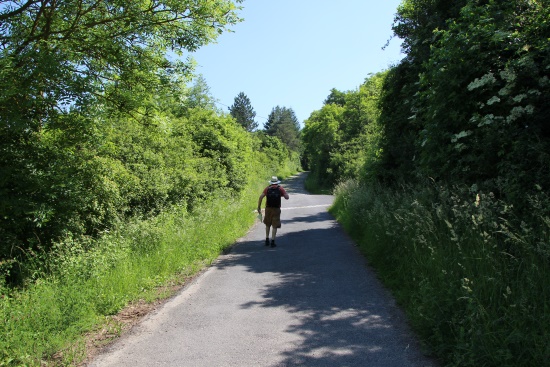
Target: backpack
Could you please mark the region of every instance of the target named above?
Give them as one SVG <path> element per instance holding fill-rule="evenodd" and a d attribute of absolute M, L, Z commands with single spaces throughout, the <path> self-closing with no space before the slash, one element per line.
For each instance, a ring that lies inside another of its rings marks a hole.
<path fill-rule="evenodd" d="M 266 196 L 267 200 L 267 207 L 274 207 L 279 208 L 281 205 L 281 193 L 279 187 L 279 185 L 275 186 L 269 186 L 267 190 Z"/>

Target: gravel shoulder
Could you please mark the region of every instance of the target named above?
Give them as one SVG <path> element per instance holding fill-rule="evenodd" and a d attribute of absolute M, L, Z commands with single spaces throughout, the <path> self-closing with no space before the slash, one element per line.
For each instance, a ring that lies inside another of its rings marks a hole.
<path fill-rule="evenodd" d="M 304 173 L 282 182 L 291 199 L 283 200 L 282 225 L 277 237 L 277 248 L 264 247 L 265 227 L 258 222 L 246 236 L 239 240 L 228 254 L 223 255 L 208 269 L 182 288 L 178 294 L 149 314 L 127 333 L 99 354 L 87 365 L 96 367 L 117 366 L 292 366 L 340 366 L 437 367 L 436 362 L 423 355 L 418 343 L 408 327 L 404 316 L 389 293 L 385 290 L 351 240 L 327 211 L 333 200 L 331 195 L 310 195 L 303 190 Z"/>

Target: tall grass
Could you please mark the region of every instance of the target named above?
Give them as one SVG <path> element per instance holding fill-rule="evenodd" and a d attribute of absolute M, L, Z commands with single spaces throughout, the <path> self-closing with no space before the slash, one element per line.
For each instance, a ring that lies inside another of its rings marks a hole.
<path fill-rule="evenodd" d="M 168 296 L 158 292 L 159 286 L 174 283 L 181 283 L 188 277 L 212 262 L 222 251 L 233 244 L 236 238 L 243 235 L 256 218 L 252 210 L 256 207 L 259 194 L 267 182 L 269 175 L 256 180 L 238 197 L 224 197 L 225 192 L 214 196 L 218 199 L 205 202 L 190 213 L 182 207 L 175 206 L 152 219 L 144 220 L 135 219 L 112 232 L 106 233 L 98 240 L 74 239 L 68 238 L 48 255 L 36 255 L 35 275 L 26 286 L 18 290 L 10 289 L 0 283 L 0 366 L 76 365 L 86 356 L 84 333 L 101 327 L 113 315 L 130 303 L 139 300 L 151 301 Z M 289 173 L 287 167 L 281 171 L 282 176 Z"/>
<path fill-rule="evenodd" d="M 400 190 L 392 190 L 374 185 L 361 185 L 354 181 L 349 181 L 336 187 L 336 202 L 331 210 L 346 229 L 358 242 L 370 262 L 407 312 L 412 325 L 433 353 L 449 366 L 547 366 L 550 360 L 550 222 L 548 215 L 549 199 L 544 195 L 528 199 L 531 209 L 522 219 L 515 217 L 513 208 L 487 194 L 477 193 L 466 189 L 438 187 L 427 185 L 423 187 L 404 187 Z"/>

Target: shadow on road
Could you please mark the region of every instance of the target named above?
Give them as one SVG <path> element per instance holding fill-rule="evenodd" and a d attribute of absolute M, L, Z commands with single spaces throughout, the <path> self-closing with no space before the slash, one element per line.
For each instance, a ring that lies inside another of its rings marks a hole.
<path fill-rule="evenodd" d="M 326 195 L 315 201 L 303 187 L 307 173 L 302 173 L 281 182 L 292 198 L 300 194 L 309 195 L 308 199 L 299 199 L 294 210 L 283 210 L 282 221 L 283 226 L 277 237 L 278 246 L 274 248 L 264 246 L 262 226 L 258 228 L 258 240 L 250 240 L 255 234 L 241 241 L 228 256 L 220 259 L 215 266 L 221 269 L 235 267 L 274 278 L 261 289 L 261 299 L 239 305 L 244 310 L 259 308 L 271 308 L 282 309 L 293 316 L 295 322 L 285 327 L 284 333 L 292 334 L 299 342 L 281 352 L 281 361 L 277 366 L 379 366 L 391 367 L 436 366 L 419 353 L 402 314 L 391 297 L 368 268 L 364 259 L 331 215 L 320 205 L 307 206 L 311 203 L 328 203 Z"/>
<path fill-rule="evenodd" d="M 263 246 L 262 241 L 246 241 L 239 244 L 239 250 L 217 264 L 218 267 L 245 267 L 249 272 L 273 274 L 273 282 L 261 290 L 262 300 L 241 304 L 242 309 L 261 308 L 281 308 L 295 316 L 295 322 L 283 331 L 298 337 L 302 341 L 283 352 L 281 366 L 290 366 L 432 366 L 426 363 L 418 364 L 410 362 L 419 358 L 425 363 L 425 358 L 408 349 L 407 329 L 400 326 L 403 322 L 395 322 L 403 318 L 393 303 L 388 304 L 387 293 L 372 276 L 366 275 L 366 266 L 355 266 L 358 258 L 357 253 L 349 243 L 341 243 L 345 235 L 335 227 L 323 229 L 310 229 L 281 235 L 278 247 L 273 249 Z M 309 222 L 327 219 L 328 213 L 320 213 L 312 217 L 292 218 Z"/>
<path fill-rule="evenodd" d="M 285 224 L 301 222 L 306 223 L 311 223 L 325 221 L 329 220 L 333 220 L 333 217 L 327 212 L 323 212 L 316 214 L 307 216 L 295 217 L 288 219 L 281 218 L 281 222 L 283 225 Z M 285 212 L 283 215 L 286 214 Z"/>
<path fill-rule="evenodd" d="M 296 366 L 347 366 L 428 367 L 437 365 L 422 355 L 406 324 L 404 316 L 369 268 L 353 243 L 326 209 L 333 201 L 332 195 L 309 195 L 303 187 L 306 174 L 302 173 L 285 180 L 282 184 L 291 194 L 290 205 L 283 208 L 283 226 L 277 237 L 277 248 L 265 247 L 265 227 L 260 222 L 226 254 L 222 256 L 212 265 L 213 269 L 193 283 L 149 324 L 136 333 L 136 337 L 121 354 L 113 357 L 114 365 L 138 366 L 139 357 L 158 362 L 149 364 L 182 365 L 176 363 L 186 360 L 186 365 L 209 366 L 261 365 L 267 367 Z"/>

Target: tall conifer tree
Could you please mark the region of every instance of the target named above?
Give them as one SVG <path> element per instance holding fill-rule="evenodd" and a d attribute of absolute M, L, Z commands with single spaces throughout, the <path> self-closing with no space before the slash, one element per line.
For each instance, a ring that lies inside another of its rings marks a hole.
<path fill-rule="evenodd" d="M 244 92 L 241 92 L 235 97 L 233 105 L 229 107 L 230 113 L 237 121 L 240 124 L 248 131 L 251 132 L 258 128 L 258 123 L 254 120 L 256 113 L 253 108 L 249 99 Z"/>
<path fill-rule="evenodd" d="M 282 141 L 292 150 L 298 151 L 300 148 L 300 126 L 297 118 L 292 108 L 276 106 L 271 112 L 268 117 L 268 120 L 264 126 L 265 132 L 269 135 L 278 137 Z"/>

